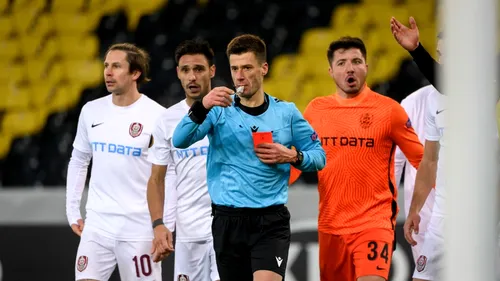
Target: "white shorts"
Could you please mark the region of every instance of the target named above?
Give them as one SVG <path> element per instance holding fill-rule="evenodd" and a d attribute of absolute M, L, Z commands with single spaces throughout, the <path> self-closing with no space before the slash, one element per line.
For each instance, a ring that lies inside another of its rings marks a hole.
<path fill-rule="evenodd" d="M 211 281 L 220 280 L 217 267 L 213 245 L 213 240 L 208 241 L 192 242 L 180 242 L 176 241 L 175 250 L 174 281 Z"/>
<path fill-rule="evenodd" d="M 77 254 L 75 269 L 75 274 L 76 280 L 86 279 L 90 279 L 102 281 L 108 281 L 117 264 L 119 268 L 120 278 L 123 281 L 161 281 L 161 263 L 154 263 L 150 253 L 152 245 L 152 241 L 119 241 L 105 237 L 93 230 L 85 228 L 82 234 Z"/>
<path fill-rule="evenodd" d="M 413 238 L 417 243 L 417 245 L 413 246 L 411 246 L 411 248 L 413 256 L 413 261 L 416 263 L 417 260 L 420 255 L 422 247 L 423 247 L 425 239 L 426 232 L 419 232 L 419 235 L 413 234 Z"/>
<path fill-rule="evenodd" d="M 439 280 L 439 274 L 441 273 L 442 265 L 441 265 L 443 253 L 444 241 L 443 235 L 444 227 L 444 217 L 438 217 L 432 216 L 428 226 L 422 246 L 420 250 L 420 254 L 416 261 L 414 273 L 412 277 L 425 280 Z"/>

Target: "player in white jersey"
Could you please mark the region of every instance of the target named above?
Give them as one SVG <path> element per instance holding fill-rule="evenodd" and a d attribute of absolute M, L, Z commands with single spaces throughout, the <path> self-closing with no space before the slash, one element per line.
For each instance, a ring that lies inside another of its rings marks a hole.
<path fill-rule="evenodd" d="M 432 85 L 428 85 L 419 89 L 408 96 L 401 102 L 401 106 L 405 109 L 422 144 L 425 144 L 425 121 L 426 105 L 428 97 L 434 95 L 440 95 Z M 395 176 L 398 187 L 404 170 L 404 204 L 405 216 L 408 216 L 413 193 L 416 175 L 417 171 L 407 160 L 405 156 L 398 146 L 396 150 L 395 163 Z M 420 254 L 420 249 L 423 242 L 429 220 L 430 220 L 434 199 L 435 192 L 433 188 L 420 212 L 421 221 L 419 225 L 419 233 L 413 236 L 413 237 L 417 244 L 412 247 L 412 251 L 415 263 Z"/>
<path fill-rule="evenodd" d="M 147 160 L 152 141 L 152 134 L 157 121 L 166 109 L 138 91 L 137 84 L 147 81 L 149 57 L 146 52 L 131 44 L 125 43 L 111 46 L 105 55 L 104 70 L 104 77 L 109 95 L 87 103 L 81 110 L 71 158 L 68 168 L 66 208 L 67 217 L 73 231 L 81 236 L 75 267 L 76 280 L 108 280 L 118 264 L 121 281 L 144 280 L 161 280 L 161 263 L 152 263 L 151 246 L 153 231 L 147 206 L 146 192 L 147 182 L 151 172 L 151 165 Z M 88 166 L 92 158 L 92 166 L 85 220 L 81 218 L 80 203 L 86 179 Z"/>
<path fill-rule="evenodd" d="M 186 94 L 186 98 L 168 109 L 159 122 L 154 133 L 154 144 L 148 157 L 153 164 L 152 172 L 148 187 L 148 201 L 150 208 L 151 218 L 154 222 L 155 246 L 158 251 L 156 260 L 160 260 L 168 255 L 168 251 L 162 251 L 166 242 L 165 237 L 169 240 L 166 228 L 162 221 L 163 203 L 167 195 L 167 208 L 171 209 L 175 203 L 176 224 L 175 222 L 176 234 L 174 280 L 179 281 L 195 280 L 206 281 L 212 281 L 219 280 L 211 230 L 212 220 L 211 214 L 212 210 L 210 197 L 208 193 L 206 163 L 209 144 L 207 137 L 185 149 L 177 149 L 172 144 L 173 133 L 178 123 L 188 112 L 192 104 L 197 100 L 201 100 L 211 89 L 210 79 L 215 76 L 214 54 L 207 42 L 203 41 L 188 40 L 178 46 L 175 53 L 178 77 Z M 167 172 L 166 187 L 168 193 L 164 194 L 163 181 Z M 171 170 L 176 175 L 175 181 L 170 179 Z"/>
<path fill-rule="evenodd" d="M 419 212 L 423 205 L 434 184 L 436 189 L 434 203 L 431 216 L 420 252 L 413 277 L 414 281 L 433 280 L 439 280 L 444 245 L 443 232 L 443 227 L 445 216 L 445 190 L 446 182 L 444 172 L 445 158 L 444 156 L 446 143 L 444 131 L 445 130 L 446 96 L 439 94 L 435 94 L 428 97 L 428 100 L 425 119 L 425 146 L 424 155 L 419 167 L 417 174 L 413 196 L 407 220 L 404 227 L 406 240 L 412 245 L 416 245 L 417 242 L 413 239 L 412 232 L 419 233 L 419 225 L 421 220 Z"/>

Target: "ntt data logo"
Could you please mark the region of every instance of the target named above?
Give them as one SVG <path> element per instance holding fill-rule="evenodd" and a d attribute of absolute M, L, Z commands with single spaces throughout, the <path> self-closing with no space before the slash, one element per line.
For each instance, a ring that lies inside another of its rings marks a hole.
<path fill-rule="evenodd" d="M 299 221 L 291 222 L 292 242 L 290 246 L 286 278 L 287 281 L 320 281 L 319 268 L 319 251 L 317 227 L 317 220 L 301 220 Z M 398 243 L 396 250 L 393 255 L 392 267 L 389 281 L 406 281 L 411 280 L 412 274 L 410 264 L 411 258 L 404 250 L 402 245 Z"/>

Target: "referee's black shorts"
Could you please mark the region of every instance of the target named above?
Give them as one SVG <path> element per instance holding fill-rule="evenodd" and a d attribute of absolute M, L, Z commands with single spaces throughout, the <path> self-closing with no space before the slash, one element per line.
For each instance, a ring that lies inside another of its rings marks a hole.
<path fill-rule="evenodd" d="M 285 205 L 278 205 L 260 209 L 248 208 L 234 208 L 216 205 L 212 205 L 213 213 L 212 233 L 217 264 L 221 281 L 252 281 L 254 272 L 260 270 L 267 270 L 272 271 L 282 276 L 284 281 L 290 243 L 290 213 Z"/>

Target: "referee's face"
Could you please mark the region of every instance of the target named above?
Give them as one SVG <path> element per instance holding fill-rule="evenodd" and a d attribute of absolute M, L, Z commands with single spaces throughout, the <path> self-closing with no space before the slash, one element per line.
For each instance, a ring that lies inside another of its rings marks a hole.
<path fill-rule="evenodd" d="M 356 94 L 360 92 L 366 80 L 368 66 L 364 57 L 360 50 L 356 48 L 351 48 L 349 49 L 339 49 L 334 52 L 333 60 L 329 70 L 329 74 L 335 81 L 338 91 L 342 91 L 346 94 Z"/>
<path fill-rule="evenodd" d="M 249 98 L 259 91 L 262 91 L 262 86 L 264 77 L 268 71 L 268 66 L 267 62 L 261 62 L 257 59 L 256 55 L 252 52 L 249 52 L 241 54 L 230 54 L 229 60 L 233 82 L 236 88 L 240 86 L 244 86 L 244 91 L 238 96 L 245 98 Z"/>
<path fill-rule="evenodd" d="M 177 69 L 177 75 L 181 83 L 186 95 L 186 97 L 195 100 L 200 100 L 211 90 L 211 78 L 213 78 L 215 74 L 215 65 L 210 66 L 206 57 L 202 54 L 187 54 L 180 57 Z"/>

